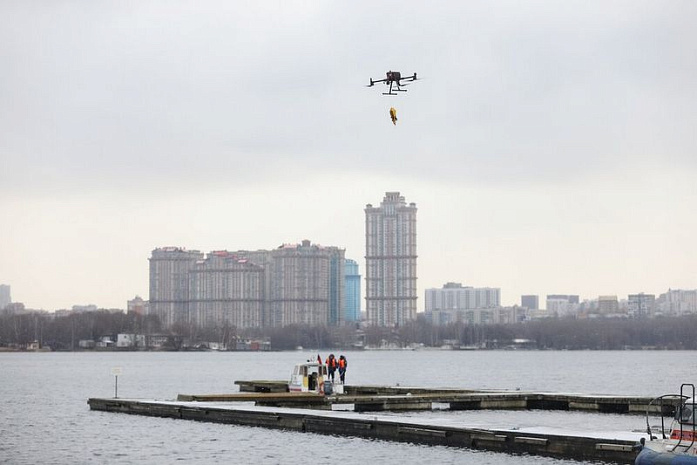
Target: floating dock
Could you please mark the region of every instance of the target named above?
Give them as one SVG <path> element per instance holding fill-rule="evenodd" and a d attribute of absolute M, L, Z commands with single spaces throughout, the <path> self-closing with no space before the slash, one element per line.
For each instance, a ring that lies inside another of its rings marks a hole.
<path fill-rule="evenodd" d="M 652 397 L 596 395 L 561 393 L 548 393 L 498 390 L 468 390 L 444 388 L 437 389 L 431 388 L 392 386 L 368 386 L 344 385 L 342 395 L 320 396 L 311 401 L 312 405 L 303 405 L 304 400 L 300 397 L 295 398 L 281 395 L 287 390 L 287 383 L 280 381 L 235 381 L 242 393 L 215 396 L 199 395 L 179 395 L 178 400 L 185 401 L 236 401 L 240 400 L 253 401 L 259 406 L 296 407 L 331 409 L 333 404 L 352 404 L 354 411 L 361 412 L 431 410 L 436 403 L 442 408 L 445 403 L 450 410 L 511 409 L 581 411 L 624 414 L 644 414 L 648 413 L 672 415 L 680 399 L 665 399 L 662 404 L 651 404 Z M 258 395 L 264 393 L 275 393 L 276 396 Z M 307 397 L 308 402 L 313 397 Z"/>
<path fill-rule="evenodd" d="M 375 439 L 488 450 L 518 454 L 529 454 L 587 461 L 596 460 L 620 463 L 633 463 L 638 451 L 637 445 L 645 433 L 627 432 L 566 432 L 557 428 L 532 428 L 516 429 L 496 428 L 489 425 L 465 425 L 446 418 L 436 419 L 400 418 L 393 416 L 367 415 L 363 412 L 430 410 L 437 406 L 438 410 L 519 409 L 567 410 L 623 414 L 672 414 L 680 398 L 665 398 L 661 404 L 651 404 L 652 398 L 635 396 L 616 396 L 493 390 L 441 389 L 397 386 L 369 386 L 341 385 L 342 394 L 321 395 L 309 392 L 287 392 L 288 388 L 284 381 L 250 381 L 235 381 L 241 392 L 218 394 L 180 394 L 176 401 L 154 401 L 94 398 L 87 401 L 92 410 L 250 426 Z"/>
<path fill-rule="evenodd" d="M 150 401 L 123 399 L 92 398 L 87 401 L 92 410 L 150 416 L 269 428 L 312 433 L 349 436 L 381 440 L 486 450 L 518 454 L 528 454 L 587 461 L 596 460 L 632 464 L 637 454 L 636 446 L 643 434 L 626 432 L 604 433 L 583 433 L 565 432 L 556 428 L 530 428 L 512 429 L 483 427 L 478 425 L 463 426 L 459 421 L 443 419 L 422 419 L 322 410 L 299 410 L 295 408 L 263 407 L 247 405 L 222 399 L 213 401 L 211 396 L 208 402 L 192 401 Z M 242 402 L 242 397 L 236 397 L 237 402 Z M 294 394 L 285 398 L 300 396 Z M 283 393 L 269 394 L 276 396 Z"/>

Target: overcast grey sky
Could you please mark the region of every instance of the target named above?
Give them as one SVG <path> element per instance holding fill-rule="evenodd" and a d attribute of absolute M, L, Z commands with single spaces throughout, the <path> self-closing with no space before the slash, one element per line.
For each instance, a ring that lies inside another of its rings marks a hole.
<path fill-rule="evenodd" d="M 661 293 L 670 288 L 697 288 L 696 199 L 697 1 L 349 1 L 5 1 L 0 2 L 0 283 L 12 285 L 12 300 L 48 310 L 82 304 L 124 308 L 127 298 L 148 295 L 148 257 L 154 247 L 174 245 L 203 251 L 270 248 L 304 239 L 341 247 L 364 268 L 364 205 L 379 203 L 386 191 L 399 191 L 418 206 L 419 310 L 423 309 L 423 290 L 452 281 L 474 286 L 501 287 L 503 304 L 519 303 L 520 294 L 574 293 L 590 299 L 604 294 Z M 369 78 L 381 78 L 388 69 L 423 77 L 397 97 L 380 95 L 384 87 L 365 88 Z M 399 122 L 394 127 L 387 116 L 390 106 L 397 107 Z"/>

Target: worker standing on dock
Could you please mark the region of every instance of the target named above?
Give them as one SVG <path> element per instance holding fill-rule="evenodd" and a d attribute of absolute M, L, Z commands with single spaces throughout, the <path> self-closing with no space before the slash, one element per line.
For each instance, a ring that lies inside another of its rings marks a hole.
<path fill-rule="evenodd" d="M 337 361 L 335 358 L 334 354 L 330 354 L 326 360 L 327 369 L 328 371 L 328 375 L 332 382 L 333 384 L 335 377 L 335 372 L 337 368 Z"/>
<path fill-rule="evenodd" d="M 340 355 L 340 357 L 338 363 L 338 369 L 340 377 L 340 380 L 341 384 L 345 384 L 345 376 L 347 365 L 347 361 L 344 355 Z"/>

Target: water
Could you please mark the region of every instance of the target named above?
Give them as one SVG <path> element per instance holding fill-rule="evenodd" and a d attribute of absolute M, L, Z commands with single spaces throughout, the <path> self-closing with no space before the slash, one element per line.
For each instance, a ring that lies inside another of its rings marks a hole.
<path fill-rule="evenodd" d="M 316 357 L 316 352 L 242 353 L 128 353 L 0 353 L 0 464 L 76 464 L 100 462 L 122 464 L 158 464 L 180 462 L 190 464 L 232 463 L 301 464 L 309 458 L 315 463 L 384 463 L 421 464 L 427 461 L 445 464 L 570 464 L 578 462 L 457 449 L 269 430 L 265 429 L 125 415 L 90 411 L 85 401 L 90 397 L 114 397 L 113 366 L 124 369 L 118 383 L 119 398 L 175 399 L 178 393 L 222 393 L 235 391 L 234 380 L 287 379 L 295 363 Z M 697 358 L 693 352 L 499 351 L 377 351 L 348 353 L 347 384 L 361 384 L 531 390 L 536 391 L 654 396 L 677 391 L 681 382 L 697 382 Z M 399 415 L 459 418 L 463 423 L 496 426 L 561 426 L 579 429 L 628 430 L 644 428 L 644 417 L 544 411 L 503 411 L 445 412 L 404 413 Z"/>

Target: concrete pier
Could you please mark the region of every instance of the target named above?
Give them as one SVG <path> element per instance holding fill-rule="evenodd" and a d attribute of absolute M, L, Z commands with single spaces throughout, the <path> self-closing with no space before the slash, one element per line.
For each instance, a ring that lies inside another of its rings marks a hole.
<path fill-rule="evenodd" d="M 589 461 L 598 460 L 631 464 L 637 455 L 635 446 L 643 435 L 635 433 L 607 433 L 590 435 L 547 428 L 528 428 L 511 430 L 493 428 L 469 427 L 447 420 L 423 420 L 345 412 L 249 406 L 238 403 L 220 402 L 186 402 L 91 398 L 87 401 L 92 410 L 250 426 L 325 434 L 350 436 L 382 440 L 487 450 L 519 454 L 528 454 Z"/>

